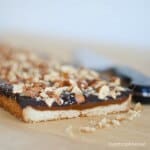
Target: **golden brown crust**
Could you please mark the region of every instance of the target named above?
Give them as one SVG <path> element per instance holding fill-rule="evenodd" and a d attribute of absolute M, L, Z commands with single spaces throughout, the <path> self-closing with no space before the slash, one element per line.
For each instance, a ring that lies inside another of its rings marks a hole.
<path fill-rule="evenodd" d="M 13 115 L 17 117 L 18 119 L 23 120 L 24 120 L 23 117 L 23 113 L 22 115 L 23 110 L 15 100 L 12 100 L 12 99 L 5 96 L 0 96 L 0 106 L 2 107 Z"/>
<path fill-rule="evenodd" d="M 25 111 L 29 105 L 37 114 L 38 110 L 42 116 L 48 111 L 49 113 L 56 114 L 58 110 L 61 116 L 61 111 L 62 111 L 69 115 L 69 110 L 74 111 L 81 113 L 84 111 L 95 109 L 96 107 L 114 104 L 122 104 L 128 100 L 129 94 L 127 90 L 120 85 L 120 79 L 115 77 L 110 80 L 104 80 L 99 73 L 93 70 L 88 69 L 84 68 L 78 68 L 71 66 L 66 65 L 54 64 L 48 60 L 43 60 L 34 54 L 23 51 L 12 50 L 11 48 L 0 47 L 0 81 L 0 106 L 1 106 L 15 116 L 20 119 L 25 120 L 24 109 Z M 20 96 L 29 97 L 29 99 L 23 98 Z M 12 98 L 8 98 L 11 94 Z M 35 116 L 39 117 L 39 114 Z M 16 97 L 16 101 L 14 97 Z M 31 114 L 27 113 L 31 116 Z M 57 117 L 60 118 L 60 116 Z"/>

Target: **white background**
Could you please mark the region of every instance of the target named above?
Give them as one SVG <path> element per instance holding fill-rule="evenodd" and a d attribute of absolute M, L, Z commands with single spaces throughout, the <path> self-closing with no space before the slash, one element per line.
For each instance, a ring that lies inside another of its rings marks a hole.
<path fill-rule="evenodd" d="M 83 40 L 89 39 L 102 42 L 136 46 L 150 48 L 150 0 L 52 0 L 0 0 L 0 33 L 11 32 L 18 32 L 36 33 L 46 35 L 80 39 L 80 40 L 85 39 Z"/>

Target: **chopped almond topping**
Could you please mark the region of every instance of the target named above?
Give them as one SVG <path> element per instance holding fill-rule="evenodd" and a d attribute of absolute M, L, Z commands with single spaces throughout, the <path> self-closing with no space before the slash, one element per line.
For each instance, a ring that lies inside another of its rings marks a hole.
<path fill-rule="evenodd" d="M 116 85 L 120 85 L 121 81 L 120 82 L 120 78 L 116 77 L 112 77 L 110 81 L 111 81 L 112 84 Z"/>
<path fill-rule="evenodd" d="M 71 66 L 67 66 L 66 64 L 66 66 L 64 65 L 62 66 L 60 67 L 62 68 L 60 68 L 62 72 L 71 74 L 75 74 L 76 73 L 76 69 L 75 68 Z"/>
<path fill-rule="evenodd" d="M 52 69 L 50 72 L 44 75 L 44 80 L 47 81 L 54 81 L 59 79 L 59 73 L 57 72 Z"/>
<path fill-rule="evenodd" d="M 71 86 L 71 84 L 69 80 L 63 80 L 62 82 L 62 86 Z"/>
<path fill-rule="evenodd" d="M 62 92 L 63 92 L 69 89 L 69 87 L 65 86 L 64 87 L 60 87 L 55 89 L 54 92 L 56 95 L 60 96 Z"/>
<path fill-rule="evenodd" d="M 116 99 L 116 97 L 117 95 L 115 90 L 111 90 L 113 91 L 110 91 L 110 95 L 112 98 Z"/>
<path fill-rule="evenodd" d="M 69 74 L 66 72 L 61 72 L 60 76 L 64 78 L 64 79 L 68 79 L 69 78 Z"/>
<path fill-rule="evenodd" d="M 42 98 L 48 98 L 48 94 L 44 92 L 41 92 L 40 95 Z"/>
<path fill-rule="evenodd" d="M 108 86 L 106 85 L 105 85 L 101 87 L 99 91 L 98 96 L 100 99 L 105 99 L 107 95 L 108 97 L 110 93 L 110 90 Z"/>
<path fill-rule="evenodd" d="M 56 100 L 53 98 L 46 98 L 45 101 L 48 106 L 51 107 L 52 105 Z"/>
<path fill-rule="evenodd" d="M 39 87 L 26 87 L 28 88 L 24 88 L 24 94 L 27 96 L 35 97 L 39 96 L 39 95 L 41 88 Z"/>
<path fill-rule="evenodd" d="M 75 98 L 78 104 L 85 102 L 85 100 L 84 96 L 79 94 L 75 94 Z"/>
<path fill-rule="evenodd" d="M 55 82 L 55 86 L 58 87 L 71 86 L 71 84 L 69 80 L 56 80 Z"/>
<path fill-rule="evenodd" d="M 78 82 L 78 86 L 82 89 L 83 88 L 84 89 L 88 87 L 88 84 L 86 80 L 79 80 Z"/>
<path fill-rule="evenodd" d="M 53 91 L 47 91 L 46 94 L 50 97 L 56 97 L 53 95 L 55 95 Z"/>
<path fill-rule="evenodd" d="M 23 92 L 23 86 L 25 85 L 21 84 L 14 84 L 13 87 L 13 92 L 15 93 L 19 93 Z"/>
<path fill-rule="evenodd" d="M 80 94 L 81 96 L 82 92 L 77 86 L 74 86 L 71 92 L 76 94 Z"/>
<path fill-rule="evenodd" d="M 93 95 L 98 96 L 98 98 L 102 100 L 107 100 L 108 96 L 114 99 L 123 92 L 126 90 L 119 85 L 119 78 L 113 77 L 110 83 L 107 81 L 102 79 L 99 73 L 95 71 L 84 68 L 76 68 L 72 66 L 66 65 L 62 65 L 47 61 L 41 59 L 35 55 L 31 53 L 23 51 L 12 51 L 6 47 L 4 50 L 1 50 L 0 57 L 0 73 L 1 71 L 0 79 L 4 80 L 9 83 L 13 85 L 13 93 L 17 93 L 22 95 L 29 96 L 36 98 L 36 99 L 41 98 L 46 101 L 50 101 L 54 99 L 59 105 L 63 104 L 63 100 L 61 99 L 62 93 L 67 92 L 70 94 L 74 94 L 78 104 L 85 102 L 85 96 Z M 136 110 L 139 109 L 138 106 L 137 106 Z"/>

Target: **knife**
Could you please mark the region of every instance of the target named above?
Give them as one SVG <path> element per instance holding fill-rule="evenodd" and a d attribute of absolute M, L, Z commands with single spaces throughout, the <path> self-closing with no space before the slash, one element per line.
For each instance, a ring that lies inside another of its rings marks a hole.
<path fill-rule="evenodd" d="M 131 89 L 134 101 L 139 102 L 146 104 L 150 104 L 150 77 L 146 76 L 140 72 L 130 67 L 126 66 L 119 66 L 117 65 L 106 57 L 101 55 L 98 55 L 91 50 L 87 49 L 78 49 L 73 52 L 73 64 L 76 66 L 82 66 L 96 70 L 102 73 L 107 73 L 120 77 L 123 82 L 125 83 L 124 85 L 129 88 Z"/>

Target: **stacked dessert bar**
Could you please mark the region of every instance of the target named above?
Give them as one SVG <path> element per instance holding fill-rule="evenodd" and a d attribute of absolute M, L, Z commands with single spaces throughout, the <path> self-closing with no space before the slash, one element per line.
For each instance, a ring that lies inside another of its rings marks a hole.
<path fill-rule="evenodd" d="M 120 85 L 119 78 L 113 77 L 108 80 L 104 80 L 99 72 L 82 67 L 78 68 L 68 65 L 53 64 L 51 61 L 42 59 L 30 52 L 19 50 L 14 50 L 10 48 L 2 47 L 0 49 L 0 106 L 2 107 L 18 118 L 26 122 L 36 122 L 50 120 L 54 120 L 68 118 L 87 116 L 91 116 L 104 114 L 117 112 L 126 111 L 130 108 L 131 96 L 129 90 L 125 88 Z"/>

